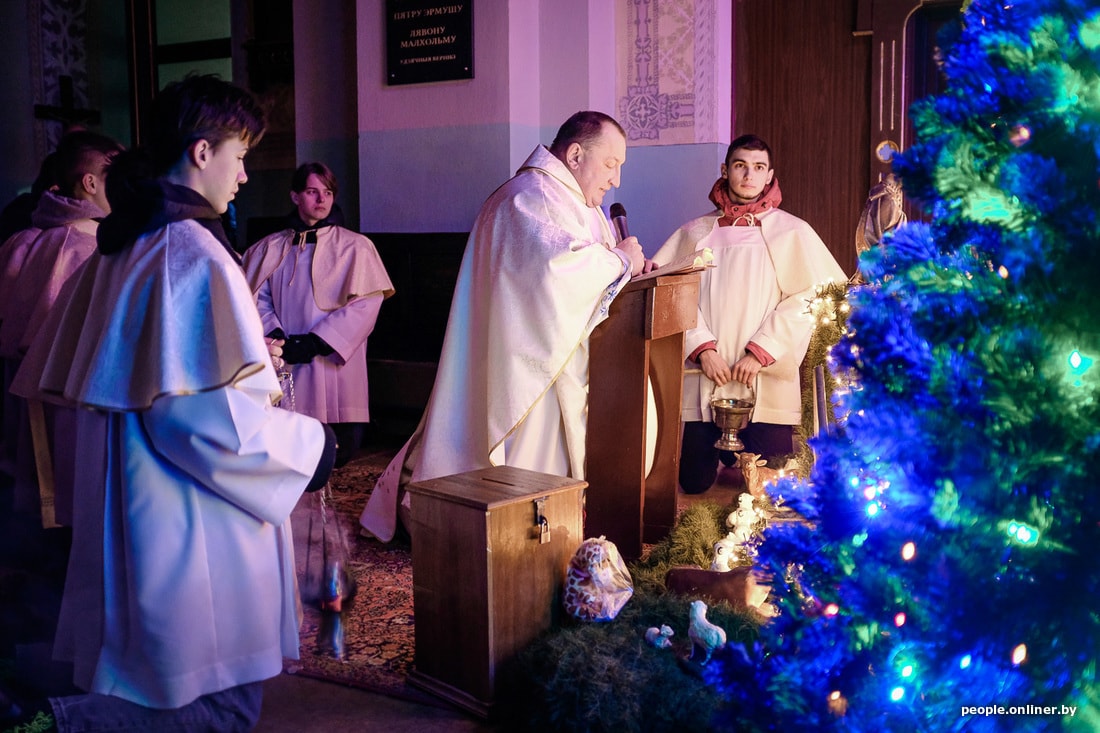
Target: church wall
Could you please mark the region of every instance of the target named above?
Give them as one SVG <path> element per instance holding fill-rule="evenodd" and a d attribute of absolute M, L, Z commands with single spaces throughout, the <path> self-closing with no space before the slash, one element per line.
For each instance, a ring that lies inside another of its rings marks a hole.
<path fill-rule="evenodd" d="M 614 67 L 615 115 L 627 131 L 628 155 L 618 199 L 627 209 L 631 232 L 637 236 L 650 256 L 679 225 L 710 210 L 707 194 L 717 175 L 730 135 L 732 92 L 732 4 L 718 0 L 619 0 L 619 16 L 614 25 L 615 48 Z"/>
<path fill-rule="evenodd" d="M 0 98 L 3 102 L 4 113 L 0 115 L 0 199 L 5 204 L 23 190 L 28 189 L 36 174 L 40 163 L 34 147 L 33 106 L 31 87 L 27 13 L 29 2 L 6 2 L 0 4 L 0 42 L 2 65 L 6 72 L 0 75 Z"/>
<path fill-rule="evenodd" d="M 853 266 L 847 244 L 867 188 L 868 44 L 853 35 L 853 4 L 848 0 L 518 0 L 478 2 L 474 10 L 474 79 L 390 87 L 385 84 L 384 3 L 378 0 L 295 2 L 295 98 L 291 160 L 324 159 L 337 170 L 350 223 L 365 231 L 450 231 L 468 229 L 486 195 L 510 176 L 537 143 L 549 143 L 562 119 L 581 108 L 609 111 L 627 127 L 629 151 L 621 188 L 607 198 L 627 206 L 632 230 L 651 254 L 678 223 L 707 209 L 706 194 L 731 134 L 751 130 L 767 134 L 777 146 L 788 207 L 816 225 L 848 270 Z M 34 102 L 56 103 L 35 84 L 56 83 L 56 62 L 36 80 L 30 69 L 30 8 L 53 8 L 56 0 L 23 0 L 0 5 L 7 74 L 0 85 L 8 112 L 0 116 L 0 196 L 7 198 L 29 185 L 49 144 L 32 118 Z M 121 17 L 118 3 L 88 0 L 86 43 L 77 81 L 78 105 L 102 110 L 104 132 L 129 141 Z M 258 157 L 241 202 L 260 216 L 280 215 L 286 208 L 285 169 L 269 182 Z M 733 38 L 733 14 L 740 19 L 737 39 Z M 239 5 L 243 0 L 205 0 Z"/>
<path fill-rule="evenodd" d="M 374 0 L 357 0 L 358 47 L 357 52 L 361 229 L 368 231 L 422 232 L 468 230 L 483 199 L 510 174 L 510 75 L 508 23 L 512 5 L 481 4 L 473 9 L 474 79 L 391 86 L 386 85 L 385 4 Z"/>
<path fill-rule="evenodd" d="M 296 165 L 315 160 L 325 162 L 334 172 L 339 183 L 338 200 L 349 228 L 359 229 L 359 186 L 356 51 L 357 36 L 354 5 L 342 0 L 297 0 L 293 3 L 294 61 L 294 116 Z M 288 174 L 282 186 L 285 207 L 288 211 L 291 205 L 288 196 L 290 179 Z"/>
<path fill-rule="evenodd" d="M 636 147 L 628 149 L 628 157 L 623 176 L 623 184 L 617 193 L 617 199 L 626 207 L 631 234 L 638 237 L 647 255 L 651 256 L 678 227 L 690 219 L 707 213 L 714 208 L 706 198 L 717 175 L 725 152 L 725 144 L 694 144 Z"/>
<path fill-rule="evenodd" d="M 537 143 L 549 144 L 562 120 L 579 109 L 599 109 L 628 125 L 628 159 L 621 189 L 608 195 L 605 205 L 618 200 L 627 207 L 632 229 L 650 253 L 683 221 L 707 210 L 706 194 L 718 170 L 730 128 L 731 9 L 723 0 L 601 0 L 512 0 L 507 5 L 479 3 L 474 9 L 474 79 L 389 87 L 384 82 L 384 11 L 377 3 L 360 0 L 358 7 L 359 145 L 362 227 L 366 231 L 460 231 L 468 229 L 486 196 L 511 176 Z M 645 109 L 656 106 L 656 113 L 646 116 Z"/>

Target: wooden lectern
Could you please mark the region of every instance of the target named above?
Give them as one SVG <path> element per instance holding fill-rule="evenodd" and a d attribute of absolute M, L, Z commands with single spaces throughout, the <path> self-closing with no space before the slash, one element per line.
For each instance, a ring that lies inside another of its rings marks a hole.
<path fill-rule="evenodd" d="M 612 303 L 608 318 L 595 329 L 590 340 L 589 404 L 586 446 L 586 479 L 589 485 L 586 497 L 585 536 L 606 536 L 626 559 L 640 558 L 643 542 L 653 543 L 665 538 L 675 523 L 680 443 L 684 331 L 696 325 L 700 274 L 696 272 L 655 276 L 629 283 Z M 658 416 L 658 433 L 652 469 L 646 477 L 647 375 L 652 383 Z"/>

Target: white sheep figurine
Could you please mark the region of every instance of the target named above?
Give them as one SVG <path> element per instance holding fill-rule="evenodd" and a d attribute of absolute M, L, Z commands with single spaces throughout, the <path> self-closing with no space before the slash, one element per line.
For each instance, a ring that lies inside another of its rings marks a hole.
<path fill-rule="evenodd" d="M 645 640 L 652 646 L 659 649 L 671 648 L 672 642 L 670 637 L 674 635 L 674 631 L 667 625 L 663 625 L 659 627 L 650 627 L 645 633 Z"/>
<path fill-rule="evenodd" d="M 695 659 L 696 650 L 700 650 L 705 654 L 701 664 L 705 665 L 708 663 L 714 650 L 726 645 L 727 636 L 725 630 L 720 627 L 709 622 L 706 618 L 707 604 L 701 600 L 693 600 L 690 605 L 688 634 L 693 644 L 691 659 Z"/>

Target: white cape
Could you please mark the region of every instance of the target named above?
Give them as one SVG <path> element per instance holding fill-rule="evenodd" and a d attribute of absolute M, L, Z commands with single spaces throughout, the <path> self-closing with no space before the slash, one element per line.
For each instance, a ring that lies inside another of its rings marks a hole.
<path fill-rule="evenodd" d="M 299 610 L 289 515 L 319 464 L 325 442 L 322 426 L 313 419 L 272 406 L 271 398 L 280 394 L 251 293 L 237 263 L 200 224 L 190 220 L 171 223 L 114 255 L 94 254 L 63 291 L 43 333 L 34 342 L 15 381 L 24 397 L 61 399 L 90 408 L 77 411 L 82 464 L 74 494 L 73 542 L 55 645 L 58 658 L 72 660 L 77 687 L 157 708 L 178 708 L 205 694 L 278 675 L 285 657 L 297 657 Z"/>

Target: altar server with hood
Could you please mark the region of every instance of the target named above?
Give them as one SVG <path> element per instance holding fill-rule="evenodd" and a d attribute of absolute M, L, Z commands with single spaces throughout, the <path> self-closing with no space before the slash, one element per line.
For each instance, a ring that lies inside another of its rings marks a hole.
<path fill-rule="evenodd" d="M 288 517 L 302 493 L 324 485 L 336 450 L 332 432 L 313 418 L 273 407 L 279 385 L 252 296 L 238 260 L 224 235 L 219 217 L 245 180 L 244 157 L 265 129 L 261 110 L 250 94 L 212 76 L 192 76 L 166 87 L 158 97 L 149 139 L 153 178 L 134 174 L 135 153 L 121 152 L 107 172 L 111 213 L 98 228 L 98 250 L 71 283 L 40 339 L 33 343 L 16 381 L 35 368 L 39 393 L 80 405 L 83 465 L 74 503 L 73 543 L 54 654 L 74 662 L 74 682 L 89 694 L 50 699 L 59 730 L 253 730 L 260 712 L 263 680 L 280 674 L 284 657 L 298 658 L 300 614 Z"/>
<path fill-rule="evenodd" d="M 596 111 L 578 112 L 563 124 L 550 148 L 539 145 L 514 176 L 487 199 L 474 223 L 460 268 L 434 388 L 420 426 L 378 480 L 360 520 L 364 527 L 384 542 L 393 539 L 405 484 L 497 465 L 506 465 L 575 478 L 584 478 L 588 374 L 588 339 L 594 328 L 606 318 L 611 301 L 632 276 L 650 267 L 635 236 L 617 243 L 601 205 L 606 192 L 618 186 L 627 151 L 624 130 L 613 118 Z"/>
<path fill-rule="evenodd" d="M 0 354 L 7 358 L 19 358 L 25 353 L 31 338 L 39 330 L 61 287 L 94 251 L 98 224 L 110 209 L 105 190 L 105 170 L 111 158 L 123 147 L 109 137 L 91 131 L 79 130 L 63 136 L 53 157 L 58 179 L 57 187 L 42 193 L 32 217 L 32 228 L 39 230 L 28 247 L 23 261 L 10 285 L 13 292 L 8 294 L 0 326 Z"/>
<path fill-rule="evenodd" d="M 11 364 L 12 377 L 35 334 L 39 333 L 62 288 L 96 249 L 96 231 L 100 220 L 110 211 L 105 189 L 105 170 L 112 156 L 121 150 L 120 144 L 106 136 L 88 130 L 76 130 L 62 138 L 53 157 L 58 183 L 56 188 L 42 192 L 32 216 L 32 230 L 39 232 L 27 246 L 26 255 L 9 286 L 12 290 L 0 317 L 0 355 Z M 44 412 L 9 393 L 10 379 L 4 384 L 8 403 L 19 416 L 13 427 L 24 440 L 19 441 L 15 454 L 14 509 L 40 513 L 39 501 L 46 505 L 41 513 L 43 524 L 71 525 L 71 497 L 77 464 L 74 411 L 65 407 L 47 407 Z M 37 476 L 34 468 L 36 453 L 44 465 L 47 454 L 52 462 L 52 485 L 49 477 Z M 47 444 L 31 444 L 30 435 L 43 436 L 48 431 Z M 30 420 L 43 419 L 42 432 L 32 429 Z M 20 244 L 21 237 L 12 237 Z"/>
<path fill-rule="evenodd" d="M 684 376 L 682 414 L 684 423 L 679 480 L 684 493 L 704 493 L 716 480 L 719 451 L 713 446 L 722 431 L 713 423 L 711 398 L 755 399 L 750 425 L 738 433 L 747 450 L 771 461 L 784 463 L 793 452 L 793 427 L 801 422 L 800 364 L 806 352 L 814 325 L 808 309 L 819 285 L 847 278 L 815 230 L 805 221 L 779 208 L 782 199 L 768 144 L 756 135 L 743 135 L 732 141 L 709 197 L 717 209 L 682 225 L 654 255 L 654 260 L 663 265 L 705 248 L 712 250 L 714 266 L 701 274 L 697 326 L 685 332 L 685 367 L 693 370 Z M 732 463 L 732 453 L 720 459 Z"/>

